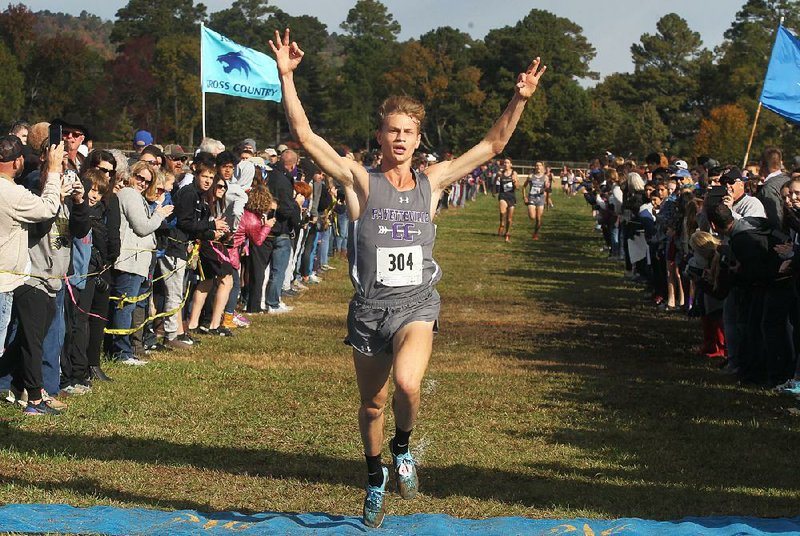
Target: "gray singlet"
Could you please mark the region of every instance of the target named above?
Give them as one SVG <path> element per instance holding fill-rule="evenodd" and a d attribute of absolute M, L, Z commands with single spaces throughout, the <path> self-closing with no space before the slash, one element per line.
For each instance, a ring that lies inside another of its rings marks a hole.
<path fill-rule="evenodd" d="M 399 193 L 382 172 L 369 172 L 369 196 L 358 220 L 351 223 L 348 245 L 351 280 L 359 299 L 391 302 L 404 301 L 417 294 L 430 289 L 441 277 L 441 270 L 433 259 L 432 254 L 436 231 L 430 212 L 431 202 L 431 188 L 429 180 L 424 174 L 415 173 L 415 189 Z"/>

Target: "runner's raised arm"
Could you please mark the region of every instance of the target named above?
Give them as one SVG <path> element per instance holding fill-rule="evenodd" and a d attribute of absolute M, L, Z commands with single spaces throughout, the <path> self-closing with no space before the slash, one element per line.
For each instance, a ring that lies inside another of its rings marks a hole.
<path fill-rule="evenodd" d="M 312 158 L 324 171 L 347 187 L 354 185 L 355 174 L 363 175 L 362 180 L 366 180 L 366 173 L 362 166 L 349 159 L 339 156 L 326 140 L 313 132 L 296 90 L 293 78 L 293 72 L 301 63 L 304 53 L 296 42 L 290 41 L 290 30 L 287 28 L 282 39 L 278 30 L 275 31 L 275 39 L 268 42 L 275 56 L 282 87 L 283 102 L 292 136 L 299 142 Z"/>
<path fill-rule="evenodd" d="M 461 156 L 451 161 L 447 161 L 432 165 L 426 170 L 434 191 L 441 191 L 470 172 L 477 167 L 503 151 L 515 129 L 528 100 L 535 92 L 538 86 L 539 80 L 546 70 L 546 66 L 540 66 L 540 58 L 536 57 L 525 72 L 518 74 L 514 95 L 502 114 L 479 143 Z"/>

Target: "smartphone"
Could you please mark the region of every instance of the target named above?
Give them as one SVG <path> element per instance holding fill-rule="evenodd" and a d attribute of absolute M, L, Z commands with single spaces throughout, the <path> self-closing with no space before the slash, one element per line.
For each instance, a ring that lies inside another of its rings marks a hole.
<path fill-rule="evenodd" d="M 64 171 L 62 180 L 63 184 L 68 185 L 66 184 L 74 185 L 79 181 L 79 177 L 75 171 L 71 169 L 68 169 Z"/>
<path fill-rule="evenodd" d="M 62 126 L 57 124 L 50 124 L 49 129 L 49 136 L 48 147 L 54 145 L 58 145 L 62 140 Z"/>

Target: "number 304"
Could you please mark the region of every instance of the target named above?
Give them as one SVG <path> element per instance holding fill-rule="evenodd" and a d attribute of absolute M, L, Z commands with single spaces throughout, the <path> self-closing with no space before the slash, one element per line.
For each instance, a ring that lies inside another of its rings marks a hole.
<path fill-rule="evenodd" d="M 412 253 L 408 253 L 407 256 L 401 253 L 399 254 L 389 254 L 389 271 L 403 271 L 407 268 L 409 269 L 413 269 L 413 262 Z"/>

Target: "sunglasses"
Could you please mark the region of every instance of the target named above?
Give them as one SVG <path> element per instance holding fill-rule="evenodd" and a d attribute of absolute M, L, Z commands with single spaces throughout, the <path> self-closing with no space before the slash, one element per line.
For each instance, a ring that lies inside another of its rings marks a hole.
<path fill-rule="evenodd" d="M 158 165 L 158 161 L 155 159 L 151 160 L 145 159 L 141 159 L 139 160 L 147 163 L 151 165 Z"/>
<path fill-rule="evenodd" d="M 185 162 L 187 161 L 187 157 L 186 156 L 178 157 L 174 157 L 167 155 L 167 158 L 172 161 L 178 161 Z"/>
<path fill-rule="evenodd" d="M 104 173 L 108 176 L 110 177 L 114 177 L 116 173 L 114 169 L 110 169 L 101 167 L 96 167 L 96 169 Z"/>
<path fill-rule="evenodd" d="M 82 132 L 78 131 L 64 130 L 62 133 L 63 138 L 67 138 L 71 137 L 74 138 L 78 138 L 84 135 Z"/>
<path fill-rule="evenodd" d="M 227 190 L 228 188 L 227 184 L 221 183 L 216 185 L 216 189 L 221 190 Z"/>
<path fill-rule="evenodd" d="M 148 185 L 152 182 L 152 179 L 148 179 L 148 178 L 140 174 L 137 174 L 134 176 L 136 180 L 144 183 Z"/>

